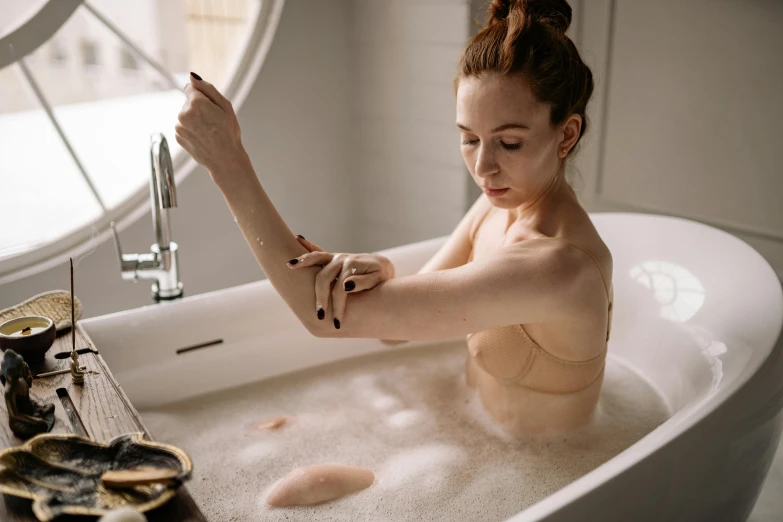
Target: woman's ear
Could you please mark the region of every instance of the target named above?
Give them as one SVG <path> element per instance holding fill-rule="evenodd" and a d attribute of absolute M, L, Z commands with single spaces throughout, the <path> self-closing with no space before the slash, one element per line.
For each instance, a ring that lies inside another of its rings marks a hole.
<path fill-rule="evenodd" d="M 563 128 L 563 138 L 558 148 L 567 152 L 574 146 L 580 136 L 582 124 L 582 119 L 580 115 L 576 114 L 572 114 L 566 121 Z"/>

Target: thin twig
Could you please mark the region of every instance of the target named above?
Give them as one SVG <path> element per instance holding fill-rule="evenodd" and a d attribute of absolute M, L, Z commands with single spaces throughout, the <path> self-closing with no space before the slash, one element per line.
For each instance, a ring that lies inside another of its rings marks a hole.
<path fill-rule="evenodd" d="M 75 323 L 74 300 L 74 284 L 73 265 L 73 261 L 70 257 L 70 272 L 71 294 L 71 310 L 72 326 L 71 330 L 72 342 L 72 351 L 76 352 L 75 351 L 75 331 L 76 327 Z"/>

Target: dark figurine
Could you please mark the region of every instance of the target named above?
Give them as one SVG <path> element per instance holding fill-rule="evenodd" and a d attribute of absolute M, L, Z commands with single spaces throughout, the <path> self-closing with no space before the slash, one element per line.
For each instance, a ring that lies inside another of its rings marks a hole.
<path fill-rule="evenodd" d="M 4 397 L 9 416 L 9 424 L 13 433 L 21 439 L 27 439 L 38 434 L 50 431 L 54 424 L 54 412 L 55 408 L 53 404 L 46 404 L 42 406 L 30 398 L 29 391 L 32 384 L 33 377 L 28 365 L 19 354 L 9 348 L 4 353 L 0 370 L 0 382 L 4 387 Z"/>

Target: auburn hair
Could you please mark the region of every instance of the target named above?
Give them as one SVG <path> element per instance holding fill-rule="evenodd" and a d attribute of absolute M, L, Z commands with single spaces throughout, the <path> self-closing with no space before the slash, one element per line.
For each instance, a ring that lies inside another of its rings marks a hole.
<path fill-rule="evenodd" d="M 561 124 L 572 114 L 578 114 L 582 119 L 581 131 L 576 143 L 587 130 L 586 106 L 592 95 L 594 87 L 592 72 L 582 59 L 574 43 L 566 34 L 572 18 L 572 9 L 566 0 L 492 0 L 489 5 L 487 26 L 471 38 L 461 57 L 455 89 L 461 79 L 493 73 L 524 78 L 539 101 L 551 104 L 550 120 L 553 126 Z"/>

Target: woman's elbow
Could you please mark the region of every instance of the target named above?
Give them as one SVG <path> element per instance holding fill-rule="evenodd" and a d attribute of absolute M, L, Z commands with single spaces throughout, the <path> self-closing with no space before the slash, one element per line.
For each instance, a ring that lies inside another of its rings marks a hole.
<path fill-rule="evenodd" d="M 323 338 L 330 337 L 327 335 L 328 331 L 323 325 L 318 324 L 313 321 L 301 321 L 310 334 L 318 338 Z"/>
<path fill-rule="evenodd" d="M 305 315 L 294 310 L 294 312 L 302 325 L 309 333 L 315 337 L 322 338 L 327 336 L 326 321 L 317 319 L 314 313 L 312 318 Z"/>
<path fill-rule="evenodd" d="M 315 319 L 309 321 L 301 320 L 306 329 L 315 337 L 320 338 L 343 338 L 348 337 L 344 331 L 335 327 L 333 321 L 329 321 L 328 319 L 320 320 Z"/>

